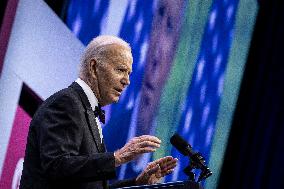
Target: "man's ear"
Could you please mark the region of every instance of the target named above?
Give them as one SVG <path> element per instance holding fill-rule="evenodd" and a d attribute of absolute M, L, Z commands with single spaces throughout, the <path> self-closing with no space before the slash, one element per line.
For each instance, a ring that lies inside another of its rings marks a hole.
<path fill-rule="evenodd" d="M 93 77 L 96 77 L 97 69 L 96 71 L 97 67 L 97 61 L 95 59 L 91 59 L 91 60 L 88 67 L 89 74 Z"/>

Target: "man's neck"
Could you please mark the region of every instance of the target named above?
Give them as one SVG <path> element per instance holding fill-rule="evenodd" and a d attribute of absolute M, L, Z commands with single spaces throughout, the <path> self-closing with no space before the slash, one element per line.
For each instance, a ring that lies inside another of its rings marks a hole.
<path fill-rule="evenodd" d="M 82 80 L 89 86 L 96 97 L 98 101 L 99 102 L 100 102 L 100 98 L 98 87 L 96 82 L 91 80 L 92 79 L 88 79 L 85 77 L 80 76 L 78 77 Z"/>
<path fill-rule="evenodd" d="M 93 111 L 97 105 L 98 106 L 99 101 L 98 101 L 97 97 L 91 88 L 89 84 L 82 79 L 80 78 L 79 77 L 76 81 L 82 88 L 88 99 L 88 101 L 89 101 L 92 108 Z"/>

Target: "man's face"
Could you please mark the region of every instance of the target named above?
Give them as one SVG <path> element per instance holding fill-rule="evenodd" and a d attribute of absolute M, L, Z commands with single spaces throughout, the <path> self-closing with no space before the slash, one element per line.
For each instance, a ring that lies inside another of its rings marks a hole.
<path fill-rule="evenodd" d="M 132 70 L 132 56 L 130 51 L 125 48 L 118 45 L 108 45 L 110 46 L 107 51 L 103 52 L 104 58 L 96 63 L 96 73 L 98 88 L 98 99 L 101 105 L 104 106 L 118 101 L 120 96 L 123 91 L 130 83 L 129 77 Z"/>

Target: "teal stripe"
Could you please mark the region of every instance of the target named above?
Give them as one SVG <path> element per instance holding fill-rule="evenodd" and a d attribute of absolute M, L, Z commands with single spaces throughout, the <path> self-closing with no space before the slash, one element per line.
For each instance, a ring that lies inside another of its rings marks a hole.
<path fill-rule="evenodd" d="M 211 2 L 210 0 L 204 0 L 202 1 L 190 1 L 186 9 L 185 15 L 185 19 L 182 27 L 181 36 L 179 42 L 171 71 L 162 93 L 159 107 L 156 119 L 156 127 L 155 134 L 163 141 L 161 146 L 154 155 L 154 159 L 156 159 L 171 154 L 171 147 L 169 140 L 172 135 L 176 130 L 181 117 L 183 104 L 182 104 L 186 98 L 186 94 L 191 80 L 193 71 L 199 52 L 201 42 Z"/>

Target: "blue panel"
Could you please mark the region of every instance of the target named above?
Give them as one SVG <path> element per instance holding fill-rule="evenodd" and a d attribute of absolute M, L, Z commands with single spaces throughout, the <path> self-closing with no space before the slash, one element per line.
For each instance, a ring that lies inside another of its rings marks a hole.
<path fill-rule="evenodd" d="M 178 133 L 184 137 L 194 148 L 196 150 L 201 152 L 207 161 L 208 161 L 218 113 L 220 103 L 220 99 L 223 91 L 224 76 L 233 35 L 236 11 L 237 10 L 238 0 L 224 1 L 215 0 L 212 4 L 208 17 L 208 19 L 204 33 L 199 54 L 191 83 L 188 92 L 186 100 L 184 103 L 185 108 L 182 114 L 182 118 L 179 124 Z M 186 167 L 188 163 L 188 159 L 181 156 L 178 151 L 172 148 L 172 155 L 180 159 L 180 164 L 172 175 L 168 176 L 167 180 L 183 180 L 188 177 L 183 173 L 182 168 Z"/>

